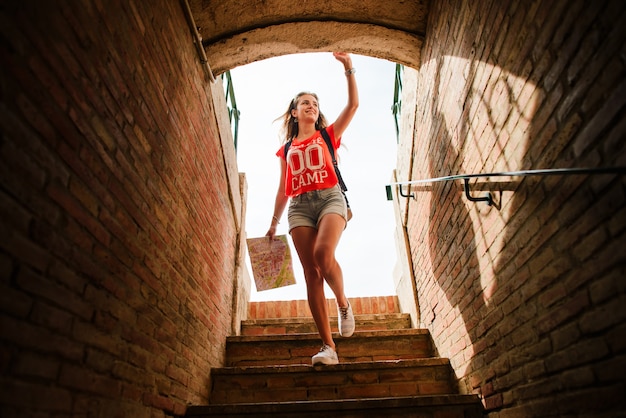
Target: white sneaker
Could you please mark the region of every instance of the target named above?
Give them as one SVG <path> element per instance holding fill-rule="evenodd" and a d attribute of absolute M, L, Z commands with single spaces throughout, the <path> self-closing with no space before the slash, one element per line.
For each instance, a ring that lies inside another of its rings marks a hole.
<path fill-rule="evenodd" d="M 327 365 L 334 365 L 338 364 L 338 358 L 336 352 L 328 344 L 324 344 L 318 353 L 312 357 L 312 365 L 322 364 Z"/>
<path fill-rule="evenodd" d="M 338 306 L 338 324 L 339 332 L 342 337 L 350 337 L 354 333 L 355 327 L 355 322 L 353 313 L 350 303 L 346 308 L 342 308 Z"/>

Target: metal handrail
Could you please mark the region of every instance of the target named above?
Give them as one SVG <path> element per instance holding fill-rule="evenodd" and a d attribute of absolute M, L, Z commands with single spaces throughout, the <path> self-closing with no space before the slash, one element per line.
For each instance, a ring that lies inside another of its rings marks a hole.
<path fill-rule="evenodd" d="M 393 200 L 392 186 L 398 186 L 398 191 L 401 197 L 415 198 L 414 193 L 406 194 L 403 190 L 403 186 L 407 186 L 419 184 L 458 180 L 464 180 L 465 196 L 471 201 L 476 202 L 483 201 L 491 206 L 493 203 L 493 198 L 489 191 L 485 197 L 472 197 L 469 193 L 469 180 L 473 178 L 528 176 L 572 175 L 591 174 L 626 174 L 626 167 L 617 166 L 619 167 L 593 168 L 573 168 L 522 170 L 518 171 L 485 173 L 473 174 L 464 174 L 445 176 L 433 178 L 401 182 L 392 183 L 386 186 L 387 200 Z"/>
<path fill-rule="evenodd" d="M 181 0 L 183 11 L 191 32 L 198 56 L 204 70 L 205 74 L 211 83 L 215 82 L 215 77 L 211 69 L 207 58 L 206 53 L 202 44 L 202 40 L 197 27 L 194 20 L 190 5 L 188 0 Z"/>
<path fill-rule="evenodd" d="M 396 64 L 395 72 L 394 93 L 393 101 L 391 109 L 394 118 L 396 133 L 396 137 L 398 143 L 399 141 L 400 128 L 399 121 L 401 113 L 401 101 L 402 83 L 402 79 L 403 65 L 399 64 Z"/>
<path fill-rule="evenodd" d="M 234 145 L 235 151 L 237 151 L 238 139 L 238 132 L 240 116 L 241 112 L 239 111 L 237 107 L 233 83 L 230 71 L 227 71 L 222 74 L 222 78 L 226 80 L 225 93 L 226 102 L 229 115 L 229 119 L 233 129 Z"/>

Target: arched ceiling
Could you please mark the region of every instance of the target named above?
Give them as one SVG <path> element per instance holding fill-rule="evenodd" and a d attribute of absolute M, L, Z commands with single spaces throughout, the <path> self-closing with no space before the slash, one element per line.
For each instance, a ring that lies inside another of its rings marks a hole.
<path fill-rule="evenodd" d="M 318 0 L 314 1 L 258 0 L 189 0 L 189 4 L 204 47 L 211 70 L 216 76 L 235 67 L 268 58 L 289 54 L 309 52 L 323 52 L 339 50 L 388 60 L 419 69 L 421 50 L 425 34 L 429 5 L 427 0 L 388 1 L 372 0 Z"/>

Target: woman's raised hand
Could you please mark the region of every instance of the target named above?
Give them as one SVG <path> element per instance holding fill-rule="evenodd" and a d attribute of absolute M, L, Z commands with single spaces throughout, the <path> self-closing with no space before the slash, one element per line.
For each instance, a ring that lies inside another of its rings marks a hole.
<path fill-rule="evenodd" d="M 348 53 L 342 52 L 333 52 L 333 56 L 344 65 L 345 70 L 352 68 L 352 64 L 350 55 Z"/>

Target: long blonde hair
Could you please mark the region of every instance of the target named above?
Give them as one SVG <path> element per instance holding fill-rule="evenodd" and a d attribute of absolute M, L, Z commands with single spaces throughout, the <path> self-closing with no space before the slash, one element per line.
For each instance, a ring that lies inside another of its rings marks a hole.
<path fill-rule="evenodd" d="M 282 131 L 284 134 L 283 144 L 296 137 L 299 132 L 299 126 L 296 118 L 293 117 L 291 111 L 297 108 L 298 101 L 302 95 L 311 95 L 319 102 L 318 96 L 314 93 L 308 92 L 300 92 L 292 99 L 286 112 L 275 120 L 282 120 Z M 327 127 L 327 122 L 325 117 L 321 111 L 320 110 L 315 126 L 316 130 L 320 130 L 323 128 Z"/>

